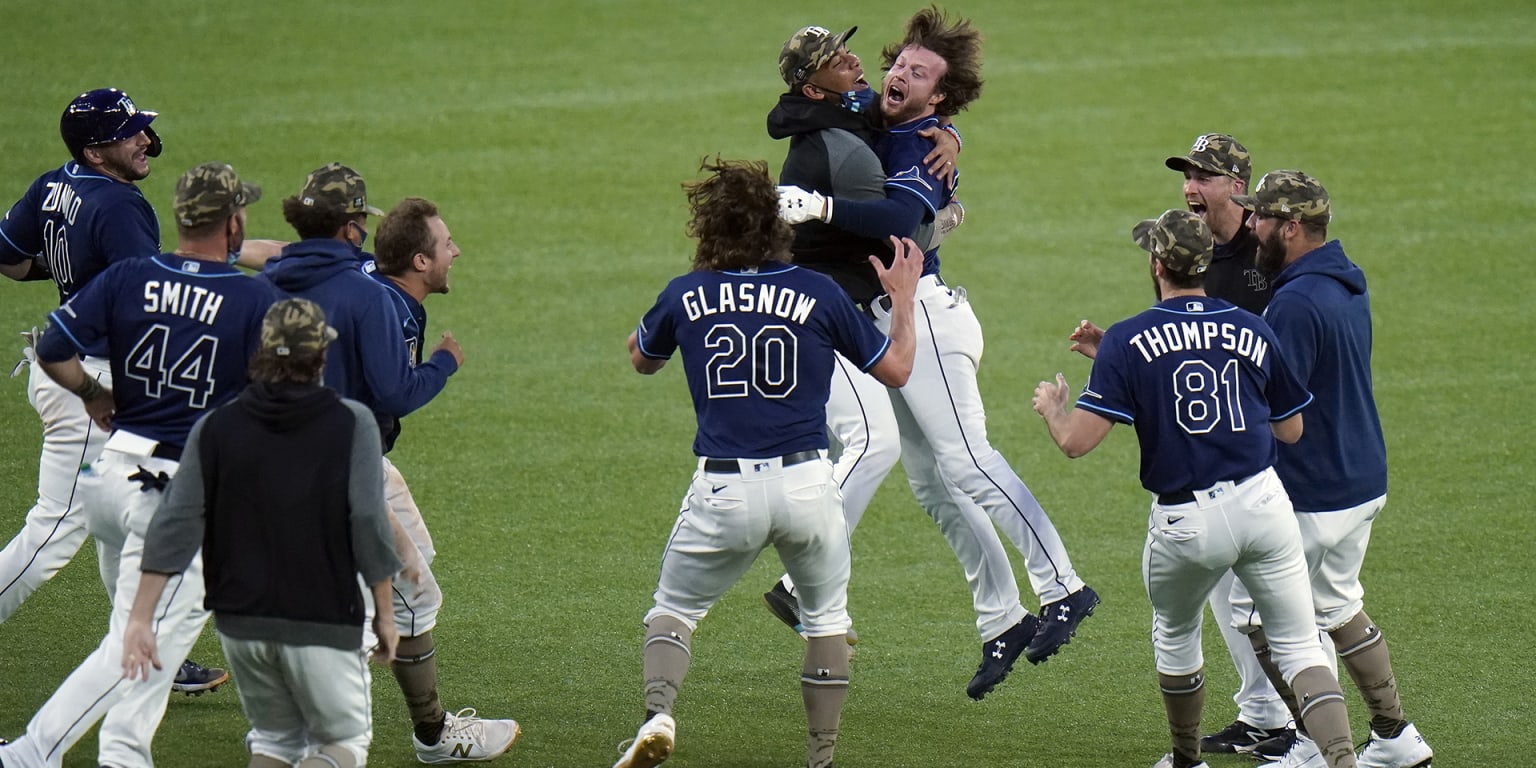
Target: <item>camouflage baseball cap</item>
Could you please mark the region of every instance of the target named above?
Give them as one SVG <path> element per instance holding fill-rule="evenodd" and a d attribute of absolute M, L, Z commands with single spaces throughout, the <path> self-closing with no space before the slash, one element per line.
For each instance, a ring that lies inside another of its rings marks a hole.
<path fill-rule="evenodd" d="M 809 77 L 826 64 L 856 31 L 857 27 L 852 27 L 840 34 L 835 35 L 827 29 L 819 26 L 807 26 L 797 31 L 784 45 L 779 56 L 779 68 L 784 81 L 792 89 L 805 83 Z"/>
<path fill-rule="evenodd" d="M 1328 193 L 1317 180 L 1298 170 L 1277 170 L 1264 174 L 1251 195 L 1235 195 L 1231 198 L 1237 205 L 1261 215 L 1308 222 L 1326 224 L 1331 220 L 1330 207 Z"/>
<path fill-rule="evenodd" d="M 354 170 L 339 163 L 331 163 L 310 173 L 299 196 L 300 202 L 306 206 L 320 205 L 337 208 L 348 214 L 364 213 L 377 216 L 384 216 L 384 211 L 367 203 L 366 185 L 361 175 Z"/>
<path fill-rule="evenodd" d="M 324 313 L 319 305 L 307 299 L 294 298 L 275 302 L 264 315 L 261 332 L 261 349 L 264 353 L 285 357 L 295 354 L 315 354 L 325 349 L 327 345 L 337 337 L 337 331 L 325 323 Z"/>
<path fill-rule="evenodd" d="M 1204 220 L 1192 212 L 1181 209 L 1170 209 L 1157 218 L 1140 221 L 1133 229 L 1133 238 L 1138 245 L 1149 252 L 1162 263 L 1168 271 L 1191 276 L 1202 274 L 1208 269 L 1213 257 L 1213 241 L 1211 232 Z"/>
<path fill-rule="evenodd" d="M 1230 135 L 1210 132 L 1197 137 L 1186 155 L 1172 156 L 1165 161 L 1166 166 L 1173 170 L 1183 172 L 1192 168 L 1249 182 L 1251 178 L 1251 163 L 1249 154 L 1245 147 Z"/>
<path fill-rule="evenodd" d="M 178 179 L 175 189 L 173 209 L 177 223 L 182 227 L 193 228 L 220 221 L 233 214 L 236 209 L 258 201 L 262 192 L 258 186 L 241 181 L 232 167 L 226 163 L 209 162 L 190 169 Z"/>

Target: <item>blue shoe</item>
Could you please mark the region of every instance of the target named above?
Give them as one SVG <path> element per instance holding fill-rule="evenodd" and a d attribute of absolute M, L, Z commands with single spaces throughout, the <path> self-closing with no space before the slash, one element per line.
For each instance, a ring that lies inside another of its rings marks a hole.
<path fill-rule="evenodd" d="M 981 665 L 967 687 L 967 695 L 974 700 L 981 700 L 1007 677 L 1017 659 L 1036 635 L 1041 620 L 1031 614 L 1027 614 L 1020 622 L 995 639 L 983 644 Z"/>
<path fill-rule="evenodd" d="M 173 682 L 172 691 L 194 696 L 216 691 L 219 687 L 230 680 L 229 672 L 221 668 L 206 668 L 189 659 L 181 665 Z"/>
<path fill-rule="evenodd" d="M 1024 653 L 1030 663 L 1039 664 L 1058 652 L 1075 634 L 1080 623 L 1093 613 L 1100 600 L 1093 588 L 1086 586 L 1063 599 L 1042 607 L 1039 631 Z"/>

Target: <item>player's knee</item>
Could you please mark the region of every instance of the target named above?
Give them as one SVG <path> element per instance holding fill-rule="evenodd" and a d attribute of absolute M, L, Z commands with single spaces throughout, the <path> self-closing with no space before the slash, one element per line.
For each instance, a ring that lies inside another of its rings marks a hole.
<path fill-rule="evenodd" d="M 318 752 L 307 757 L 298 764 L 298 768 L 354 768 L 365 763 L 366 755 L 359 756 L 352 748 L 338 744 L 328 744 L 321 747 Z"/>

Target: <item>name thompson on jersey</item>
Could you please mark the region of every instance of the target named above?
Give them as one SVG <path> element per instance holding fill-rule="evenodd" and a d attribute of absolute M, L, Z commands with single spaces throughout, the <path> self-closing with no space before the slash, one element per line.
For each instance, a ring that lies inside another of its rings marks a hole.
<path fill-rule="evenodd" d="M 818 300 L 788 287 L 765 284 L 727 282 L 714 286 L 714 304 L 710 303 L 711 286 L 702 286 L 684 292 L 680 298 L 685 315 L 694 322 L 711 315 L 734 312 L 768 314 L 800 324 L 806 323 Z M 740 274 L 757 274 L 755 269 Z"/>
<path fill-rule="evenodd" d="M 1269 343 L 1250 328 L 1239 326 L 1231 322 L 1199 321 L 1181 321 L 1151 326 L 1132 336 L 1127 342 L 1139 352 L 1146 363 L 1171 352 L 1218 349 L 1235 353 L 1249 359 L 1257 366 L 1262 366 L 1269 349 Z M 1198 312 L 1204 309 L 1201 302 L 1192 302 L 1187 311 Z"/>

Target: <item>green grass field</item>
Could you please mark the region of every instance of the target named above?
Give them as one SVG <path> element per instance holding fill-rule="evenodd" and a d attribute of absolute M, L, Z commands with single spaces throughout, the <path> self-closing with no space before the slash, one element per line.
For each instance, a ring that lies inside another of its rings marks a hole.
<path fill-rule="evenodd" d="M 962 116 L 965 225 L 944 247 L 947 282 L 966 286 L 991 340 L 982 374 L 993 440 L 1053 514 L 1081 572 L 1105 602 L 1061 656 L 1038 668 L 1025 665 L 981 704 L 963 694 L 979 655 L 968 595 L 954 559 L 895 473 L 855 535 L 851 607 L 862 637 L 838 750 L 839 766 L 1149 766 L 1168 748 L 1138 567 L 1146 506 L 1129 429 L 1076 463 L 1061 457 L 1028 405 L 1033 383 L 1059 370 L 1080 386 L 1088 364 L 1066 351 L 1065 335 L 1080 317 L 1113 322 L 1151 301 L 1131 224 L 1180 203 L 1179 177 L 1162 164 L 1205 131 L 1233 132 L 1254 152 L 1255 172 L 1296 166 L 1320 178 L 1333 196 L 1336 235 L 1370 277 L 1376 312 L 1375 378 L 1392 461 L 1391 498 L 1366 564 L 1367 606 L 1389 636 L 1407 712 L 1435 747 L 1442 768 L 1523 763 L 1533 728 L 1532 593 L 1533 386 L 1536 195 L 1529 181 L 1536 107 L 1536 6 L 1517 1 L 1083 3 L 979 0 L 949 5 L 987 33 L 985 96 Z M 520 720 L 525 734 L 501 766 L 609 766 L 639 720 L 641 627 L 663 542 L 689 475 L 692 414 L 679 369 L 648 379 L 632 372 L 622 342 L 666 280 L 689 264 L 681 190 L 706 154 L 781 161 L 786 147 L 766 138 L 763 117 L 782 89 L 775 66 L 780 43 L 800 25 L 861 26 L 853 45 L 875 79 L 879 50 L 918 6 L 884 2 L 731 4 L 604 0 L 439 3 L 78 2 L 8 7 L 0 63 L 0 205 L 67 158 L 55 127 L 64 104 L 79 90 L 116 84 L 153 110 L 167 149 L 143 187 L 166 223 L 175 177 L 201 161 L 226 160 L 268 194 L 249 211 L 253 236 L 288 239 L 278 200 L 297 191 L 306 172 L 334 159 L 360 169 L 381 205 L 412 193 L 437 200 L 462 249 L 451 295 L 428 302 L 434 330 L 452 329 L 469 359 L 443 395 L 412 418 L 395 456 L 435 532 L 446 605 L 437 635 L 444 705 Z M 797 680 L 801 643 L 762 608 L 760 596 L 780 567 L 769 553 L 695 635 L 693 671 L 679 701 L 679 748 L 668 765 L 756 767 L 800 765 L 805 741 Z M 104 632 L 108 607 L 88 548 L 0 630 L 0 735 L 12 737 Z M 233 687 L 208 697 L 172 700 L 155 745 L 158 766 L 241 766 L 245 725 Z M 0 536 L 17 530 L 33 497 L 40 433 L 22 378 L 0 382 Z M 405 709 L 392 678 L 377 673 L 373 766 L 414 766 Z M 39 322 L 57 298 L 47 285 L 0 285 L 0 353 L 20 349 L 15 332 Z M 1207 631 L 1209 729 L 1231 720 L 1233 677 L 1215 631 Z M 95 742 L 88 738 L 64 764 L 94 767 Z M 210 630 L 194 654 L 207 664 L 223 660 Z M 1363 709 L 1351 695 L 1356 740 L 1365 737 Z M 1247 763 L 1216 755 L 1213 768 Z"/>

